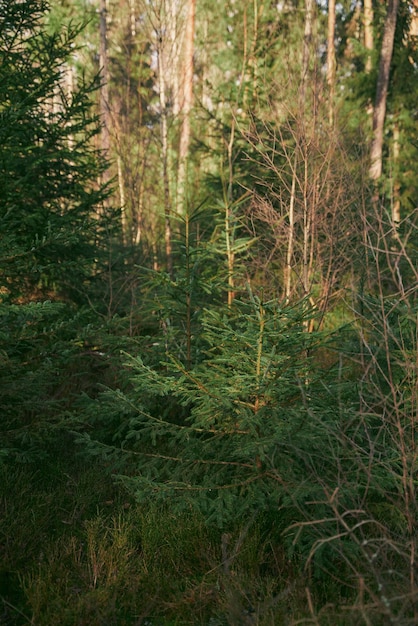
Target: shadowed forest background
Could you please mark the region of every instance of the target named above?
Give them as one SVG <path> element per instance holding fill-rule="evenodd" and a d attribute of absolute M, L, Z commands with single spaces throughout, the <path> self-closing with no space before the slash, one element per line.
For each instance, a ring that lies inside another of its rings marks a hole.
<path fill-rule="evenodd" d="M 418 85 L 418 5 L 416 0 L 284 0 L 0 0 L 0 624 L 7 626 L 137 626 L 412 625 L 418 623 L 417 529 L 418 275 L 417 233 Z"/>

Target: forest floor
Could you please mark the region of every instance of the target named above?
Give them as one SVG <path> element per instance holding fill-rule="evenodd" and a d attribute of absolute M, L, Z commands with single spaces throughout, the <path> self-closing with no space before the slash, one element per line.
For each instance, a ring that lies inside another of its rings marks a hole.
<path fill-rule="evenodd" d="M 34 464 L 0 466 L 0 625 L 7 626 L 30 624 L 34 626 L 105 626 L 141 625 L 146 626 L 195 625 L 216 626 L 294 624 L 347 624 L 335 603 L 329 602 L 323 616 L 315 614 L 307 577 L 296 560 L 289 560 L 270 521 L 260 520 L 250 525 L 244 520 L 243 524 L 227 533 L 207 528 L 197 514 L 172 515 L 169 505 L 164 510 L 137 505 L 121 488 L 115 486 L 101 461 L 93 463 L 78 455 L 71 442 L 65 442 L 49 458 Z M 343 603 L 336 588 L 325 593 Z M 321 601 L 321 585 L 316 585 L 317 601 Z"/>

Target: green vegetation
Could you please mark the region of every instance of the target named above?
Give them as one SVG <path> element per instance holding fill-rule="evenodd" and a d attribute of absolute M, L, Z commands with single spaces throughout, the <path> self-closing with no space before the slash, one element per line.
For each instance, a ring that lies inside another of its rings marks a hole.
<path fill-rule="evenodd" d="M 417 623 L 417 426 L 418 366 L 417 188 L 409 157 L 414 154 L 416 53 L 412 5 L 401 3 L 395 41 L 381 179 L 366 177 L 371 127 L 364 106 L 377 79 L 378 51 L 363 46 L 358 33 L 365 28 L 351 3 L 341 2 L 335 17 L 340 50 L 334 51 L 341 76 L 324 80 L 326 65 L 318 33 L 327 16 L 322 2 L 228 2 L 217 27 L 211 2 L 196 7 L 195 115 L 181 103 L 179 78 L 190 48 L 176 48 L 180 31 L 186 42 L 192 25 L 184 4 L 134 1 L 107 4 L 113 17 L 106 22 L 106 5 L 84 30 L 74 24 L 92 15 L 92 3 L 53 1 L 52 14 L 44 0 L 0 0 L 0 624 L 7 626 L 242 626 L 311 625 L 320 626 L 408 626 Z M 373 26 L 384 28 L 383 6 L 377 2 Z M 292 72 L 287 87 L 272 78 L 285 68 Z M 407 65 L 409 88 L 398 77 Z M 96 76 L 100 62 L 109 85 Z"/>

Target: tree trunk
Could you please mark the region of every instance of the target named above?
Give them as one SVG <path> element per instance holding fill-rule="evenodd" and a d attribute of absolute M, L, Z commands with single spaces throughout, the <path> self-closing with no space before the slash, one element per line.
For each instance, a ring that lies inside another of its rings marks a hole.
<path fill-rule="evenodd" d="M 122 238 L 123 244 L 126 245 L 131 243 L 127 217 L 126 210 L 125 183 L 123 175 L 122 159 L 120 154 L 118 154 L 117 158 L 118 188 L 119 188 L 119 197 L 121 212 Z"/>
<path fill-rule="evenodd" d="M 65 67 L 66 96 L 69 102 L 72 102 L 74 95 L 74 72 L 75 74 L 74 65 L 70 59 Z M 68 139 L 68 146 L 71 151 L 74 146 L 74 138 L 73 134 L 69 134 Z"/>
<path fill-rule="evenodd" d="M 101 76 L 100 93 L 100 113 L 102 122 L 101 143 L 101 148 L 106 157 L 108 156 L 110 145 L 110 119 L 109 96 L 109 71 L 108 64 L 107 41 L 107 15 L 106 0 L 100 0 L 100 40 L 99 59 Z M 108 173 L 105 173 L 105 178 L 108 178 Z"/>
<path fill-rule="evenodd" d="M 136 36 L 136 11 L 135 0 L 129 0 L 129 9 L 130 27 L 131 37 L 134 39 Z"/>
<path fill-rule="evenodd" d="M 308 75 L 311 49 L 313 34 L 314 8 L 314 0 L 305 0 L 305 15 L 304 28 L 303 51 L 302 61 L 301 82 L 301 96 L 302 104 L 304 107 L 304 102 L 306 95 L 306 87 Z"/>
<path fill-rule="evenodd" d="M 335 0 L 329 0 L 328 5 L 328 26 L 327 49 L 327 81 L 329 89 L 329 117 L 330 125 L 332 125 L 334 120 L 334 101 L 335 93 L 336 71 L 335 37 L 336 13 Z"/>
<path fill-rule="evenodd" d="M 384 125 L 386 113 L 387 97 L 391 62 L 392 58 L 398 8 L 399 8 L 399 0 L 389 0 L 386 17 L 381 51 L 375 103 L 373 115 L 373 135 L 370 153 L 370 164 L 369 175 L 371 179 L 375 181 L 379 179 L 382 173 L 382 160 L 384 129 Z"/>
<path fill-rule="evenodd" d="M 366 73 L 370 73 L 372 66 L 372 61 L 371 54 L 373 50 L 374 46 L 373 27 L 373 4 L 372 0 L 364 0 L 364 45 L 367 52 L 367 56 L 365 66 Z"/>
<path fill-rule="evenodd" d="M 191 131 L 191 113 L 193 101 L 194 50 L 196 0 L 189 0 L 188 11 L 186 25 L 184 50 L 183 61 L 183 96 L 181 104 L 181 128 L 179 144 L 177 189 L 177 200 L 176 205 L 177 212 L 184 215 L 186 212 L 186 200 L 187 170 Z"/>
<path fill-rule="evenodd" d="M 303 136 L 304 122 L 297 124 L 298 129 L 295 135 L 295 147 L 294 158 L 288 162 L 292 169 L 292 179 L 289 203 L 288 221 L 288 232 L 286 258 L 283 276 L 284 280 L 284 293 L 286 302 L 290 301 L 292 290 L 292 266 L 296 239 L 295 230 L 296 217 L 295 213 L 296 195 L 296 190 L 301 188 L 302 184 L 298 172 L 298 156 L 303 152 L 305 168 L 307 167 L 306 158 L 307 145 L 306 144 L 307 138 Z M 306 92 L 311 54 L 312 42 L 314 32 L 315 8 L 314 0 L 305 0 L 305 12 L 304 29 L 299 98 L 299 108 L 297 116 L 298 121 L 307 119 L 306 113 L 308 109 L 306 105 Z M 303 258 L 302 281 L 305 294 L 310 279 L 307 275 L 309 254 L 308 249 L 310 241 L 309 233 L 310 213 L 307 196 L 304 194 L 303 209 Z M 303 185 L 304 192 L 307 185 Z"/>
<path fill-rule="evenodd" d="M 285 294 L 286 303 L 290 301 L 292 286 L 292 266 L 294 247 L 295 221 L 295 205 L 296 189 L 297 167 L 297 151 L 295 154 L 294 163 L 292 173 L 292 182 L 289 206 L 289 230 L 287 246 L 286 263 L 284 274 Z"/>
<path fill-rule="evenodd" d="M 160 125 L 162 149 L 163 182 L 164 194 L 165 242 L 166 266 L 170 276 L 173 276 L 172 241 L 171 212 L 171 203 L 169 177 L 168 148 L 168 119 L 165 74 L 165 67 L 162 46 L 162 42 L 160 42 L 157 52 L 158 54 L 158 73 L 159 89 L 160 111 Z"/>
<path fill-rule="evenodd" d="M 393 180 L 392 191 L 393 195 L 392 202 L 392 217 L 393 225 L 395 229 L 399 226 L 401 218 L 400 213 L 401 206 L 400 199 L 400 185 L 398 177 L 400 150 L 400 133 L 399 122 L 397 119 L 394 124 L 393 135 Z"/>
<path fill-rule="evenodd" d="M 225 229 L 226 245 L 228 276 L 228 309 L 232 306 L 233 301 L 235 297 L 234 272 L 235 260 L 235 255 L 233 247 L 233 242 L 234 218 L 232 210 L 233 194 L 233 149 L 235 133 L 235 119 L 232 120 L 230 139 L 228 143 L 228 160 L 229 178 L 227 192 L 225 199 Z"/>
<path fill-rule="evenodd" d="M 184 16 L 185 11 L 184 0 L 164 0 L 163 5 L 165 7 L 164 22 L 165 37 L 164 46 L 166 58 L 166 66 L 167 84 L 171 93 L 171 104 L 174 117 L 178 116 L 181 112 L 183 105 L 184 94 L 183 89 L 184 88 L 183 81 L 184 77 L 180 76 L 183 69 L 181 62 L 181 53 L 184 44 L 185 28 L 184 21 L 188 18 Z"/>
<path fill-rule="evenodd" d="M 258 87 L 257 83 L 258 75 L 258 62 L 257 53 L 258 39 L 259 23 L 260 13 L 263 9 L 263 3 L 260 8 L 258 5 L 258 0 L 253 0 L 253 18 L 254 22 L 253 27 L 253 35 L 250 52 L 249 62 L 251 74 L 252 90 L 252 103 L 255 103 L 257 99 L 257 91 Z"/>

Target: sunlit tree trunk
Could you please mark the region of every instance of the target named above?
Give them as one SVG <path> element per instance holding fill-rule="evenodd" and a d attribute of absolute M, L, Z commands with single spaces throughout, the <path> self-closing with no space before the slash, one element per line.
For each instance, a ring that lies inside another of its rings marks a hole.
<path fill-rule="evenodd" d="M 184 99 L 184 69 L 181 63 L 182 58 L 181 54 L 184 46 L 185 26 L 185 0 L 163 0 L 163 5 L 165 9 L 164 38 L 164 45 L 166 57 L 166 64 L 165 68 L 167 84 L 170 88 L 173 116 L 178 116 L 182 111 Z"/>
<path fill-rule="evenodd" d="M 139 185 L 137 202 L 135 215 L 134 232 L 133 240 L 136 246 L 140 244 L 142 233 L 142 226 L 144 206 L 144 174 L 142 174 Z"/>
<path fill-rule="evenodd" d="M 364 0 L 363 10 L 364 20 L 363 19 L 364 27 L 364 45 L 367 52 L 367 56 L 365 65 L 365 69 L 368 74 L 372 68 L 372 59 L 371 54 L 374 48 L 373 23 L 373 4 L 372 0 Z"/>
<path fill-rule="evenodd" d="M 100 41 L 99 58 L 101 77 L 100 94 L 100 111 L 102 124 L 101 141 L 101 148 L 104 154 L 108 156 L 110 147 L 110 121 L 109 94 L 109 70 L 108 63 L 107 40 L 107 13 L 106 0 L 100 0 L 100 7 L 99 11 L 100 17 Z"/>
<path fill-rule="evenodd" d="M 228 186 L 225 201 L 225 229 L 226 245 L 228 276 L 228 307 L 231 307 L 235 296 L 234 272 L 235 260 L 235 255 L 233 247 L 233 236 L 234 218 L 232 210 L 233 194 L 233 182 L 234 178 L 233 159 L 233 151 L 235 131 L 235 120 L 232 121 L 230 137 L 227 148 L 228 150 L 228 167 L 229 175 Z"/>
<path fill-rule="evenodd" d="M 187 181 L 188 159 L 190 147 L 191 127 L 191 114 L 193 102 L 194 48 L 195 24 L 196 0 L 189 0 L 186 24 L 184 49 L 182 69 L 182 88 L 183 95 L 181 103 L 181 126 L 179 144 L 178 166 L 177 189 L 177 204 L 176 208 L 178 213 L 182 214 L 186 214 L 186 193 Z"/>
<path fill-rule="evenodd" d="M 66 96 L 69 102 L 72 102 L 74 94 L 75 89 L 74 80 L 74 75 L 75 71 L 73 63 L 72 64 L 71 59 L 67 64 L 65 68 L 65 76 Z M 74 137 L 71 133 L 68 137 L 68 146 L 71 151 L 74 146 Z"/>
<path fill-rule="evenodd" d="M 289 302 L 292 288 L 292 266 L 294 247 L 295 214 L 296 179 L 297 175 L 296 173 L 297 163 L 296 152 L 295 156 L 292 174 L 292 181 L 289 205 L 289 230 L 287 242 L 286 264 L 284 274 L 285 296 L 286 302 Z"/>
<path fill-rule="evenodd" d="M 172 245 L 171 208 L 171 199 L 169 177 L 169 157 L 168 134 L 168 117 L 164 59 L 163 54 L 162 43 L 161 40 L 158 49 L 158 80 L 160 108 L 160 126 L 162 150 L 163 183 L 164 195 L 164 209 L 165 231 L 165 250 L 167 271 L 171 276 L 173 273 Z"/>
<path fill-rule="evenodd" d="M 312 236 L 312 229 L 314 206 L 313 196 L 309 191 L 311 183 L 309 173 L 309 154 L 311 140 L 315 132 L 317 102 L 315 93 L 312 109 L 308 106 L 308 96 L 307 91 L 310 65 L 311 61 L 315 29 L 316 7 L 314 0 L 305 0 L 305 19 L 301 78 L 303 99 L 300 104 L 299 118 L 300 122 L 300 134 L 297 138 L 297 147 L 295 155 L 295 165 L 292 177 L 298 177 L 295 182 L 300 188 L 302 195 L 303 219 L 302 270 L 301 278 L 305 296 L 309 293 L 311 280 L 310 273 L 313 241 Z M 303 174 L 297 172 L 297 158 L 299 154 L 303 163 Z M 289 245 L 295 238 L 294 229 L 295 225 L 293 220 L 289 237 Z M 292 193 L 295 188 L 292 179 Z"/>
<path fill-rule="evenodd" d="M 373 115 L 373 135 L 370 153 L 370 164 L 369 175 L 372 180 L 378 180 L 382 173 L 382 161 L 384 129 L 391 62 L 392 58 L 399 0 L 389 0 L 385 22 L 379 67 L 379 71 L 377 83 L 375 104 Z"/>
<path fill-rule="evenodd" d="M 288 229 L 286 259 L 284 271 L 284 292 L 286 301 L 290 300 L 292 289 L 292 266 L 294 254 L 295 238 L 295 213 L 296 191 L 301 185 L 298 170 L 298 158 L 302 150 L 306 150 L 306 145 L 301 145 L 306 142 L 306 137 L 295 135 L 296 143 L 292 171 L 292 178 L 288 217 Z M 307 105 L 307 87 L 314 29 L 315 9 L 314 0 L 305 0 L 304 36 L 303 41 L 299 99 L 299 108 L 296 118 L 305 119 L 305 114 L 309 109 Z M 304 197 L 303 206 L 303 262 L 302 281 L 305 292 L 308 281 L 306 277 L 309 253 L 308 253 L 310 225 L 310 208 L 306 197 Z"/>
<path fill-rule="evenodd" d="M 410 29 L 409 36 L 412 37 L 417 37 L 418 35 L 418 0 L 412 0 L 411 13 L 410 18 Z"/>
<path fill-rule="evenodd" d="M 336 71 L 335 37 L 336 13 L 335 0 L 329 0 L 328 5 L 328 26 L 327 49 L 327 81 L 329 89 L 329 117 L 330 125 L 332 125 L 334 121 L 334 103 L 335 93 Z"/>
<path fill-rule="evenodd" d="M 399 225 L 401 217 L 400 214 L 401 210 L 400 195 L 400 187 L 398 170 L 399 166 L 400 150 L 400 130 L 398 121 L 396 119 L 393 130 L 393 171 L 392 180 L 393 178 L 392 192 L 393 196 L 392 201 L 392 220 L 395 228 Z"/>
<path fill-rule="evenodd" d="M 129 9 L 130 27 L 131 37 L 134 38 L 136 37 L 136 5 L 135 0 L 129 0 Z"/>
<path fill-rule="evenodd" d="M 130 236 L 129 228 L 126 211 L 125 183 L 123 174 L 122 159 L 120 154 L 118 154 L 117 158 L 118 188 L 119 188 L 119 197 L 121 212 L 122 234 L 122 240 L 125 245 L 129 243 Z"/>
<path fill-rule="evenodd" d="M 305 0 L 305 12 L 304 29 L 303 48 L 302 61 L 301 84 L 301 93 L 302 105 L 304 108 L 304 100 L 306 96 L 306 87 L 309 69 L 313 32 L 314 12 L 315 4 L 314 0 Z"/>
<path fill-rule="evenodd" d="M 252 75 L 252 99 L 254 103 L 257 98 L 257 94 L 258 68 L 258 62 L 257 51 L 259 28 L 259 23 L 260 13 L 263 9 L 263 3 L 260 7 L 258 0 L 253 0 L 253 36 L 251 45 L 249 62 Z"/>

